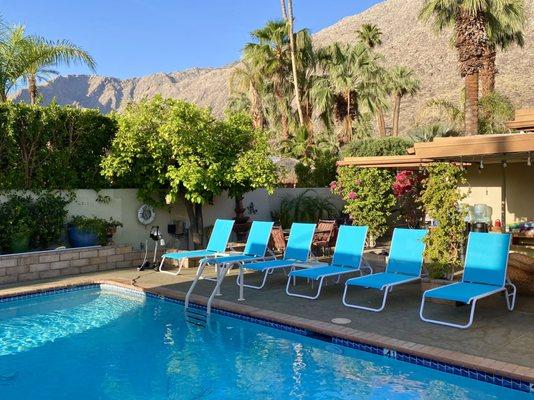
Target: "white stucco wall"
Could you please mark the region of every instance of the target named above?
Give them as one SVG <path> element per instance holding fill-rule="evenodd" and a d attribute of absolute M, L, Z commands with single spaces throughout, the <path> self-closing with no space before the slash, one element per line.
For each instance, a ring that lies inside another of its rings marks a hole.
<path fill-rule="evenodd" d="M 130 244 L 137 248 L 144 243 L 149 234 L 151 226 L 158 225 L 169 247 L 183 247 L 187 244 L 167 234 L 167 225 L 173 221 L 184 221 L 188 227 L 188 217 L 183 204 L 176 204 L 171 207 L 157 209 L 155 221 L 146 227 L 137 221 L 137 212 L 142 203 L 136 198 L 137 189 L 111 189 L 103 190 L 98 193 L 92 190 L 76 190 L 77 197 L 75 201 L 68 206 L 69 217 L 75 215 L 95 216 L 106 219 L 112 218 L 123 223 L 123 227 L 119 228 L 114 238 L 114 242 L 118 244 Z M 244 206 L 248 207 L 252 202 L 257 213 L 250 216 L 252 220 L 271 220 L 271 211 L 277 210 L 282 199 L 286 196 L 295 196 L 307 189 L 279 188 L 271 195 L 262 189 L 247 193 L 244 197 Z M 235 205 L 234 200 L 225 195 L 214 198 L 213 204 L 205 205 L 203 209 L 204 225 L 211 226 L 217 218 L 232 218 L 236 215 L 234 209 Z M 317 188 L 312 189 L 318 196 L 330 199 L 340 210 L 344 202 L 338 197 L 333 195 L 328 188 Z M 110 200 L 107 204 L 96 201 L 98 195 L 103 196 L 109 196 Z"/>

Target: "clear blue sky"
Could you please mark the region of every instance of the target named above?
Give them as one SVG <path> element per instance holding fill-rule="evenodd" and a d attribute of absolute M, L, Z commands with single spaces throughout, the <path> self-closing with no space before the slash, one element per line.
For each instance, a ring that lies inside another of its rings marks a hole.
<path fill-rule="evenodd" d="M 93 55 L 97 62 L 97 74 L 124 78 L 140 76 L 157 72 L 171 72 L 193 67 L 221 66 L 232 62 L 239 58 L 242 47 L 250 39 L 249 32 L 261 26 L 269 20 L 280 18 L 280 0 L 46 0 L 1 0 L 0 5 L 0 14 L 7 24 L 24 24 L 30 33 L 37 34 L 52 39 L 66 39 L 82 47 Z M 315 33 L 346 16 L 356 14 L 381 0 L 293 0 L 297 27 L 307 27 Z M 88 73 L 86 69 L 80 66 L 59 69 L 61 73 Z"/>

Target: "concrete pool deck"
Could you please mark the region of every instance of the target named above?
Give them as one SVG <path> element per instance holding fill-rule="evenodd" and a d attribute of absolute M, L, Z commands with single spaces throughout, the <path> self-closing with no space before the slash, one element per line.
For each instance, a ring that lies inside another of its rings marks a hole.
<path fill-rule="evenodd" d="M 343 285 L 327 284 L 318 301 L 286 296 L 285 291 L 286 278 L 281 271 L 270 276 L 265 289 L 260 290 L 245 289 L 245 302 L 237 302 L 238 291 L 234 272 L 223 281 L 222 296 L 214 300 L 213 307 L 300 327 L 328 335 L 332 335 L 363 343 L 385 347 L 419 356 L 534 383 L 534 298 L 519 295 L 515 312 L 506 311 L 504 297 L 496 295 L 479 303 L 473 326 L 466 331 L 422 322 L 418 314 L 421 295 L 420 283 L 400 287 L 391 293 L 385 310 L 379 314 L 348 308 L 341 303 Z M 106 282 L 135 287 L 143 290 L 173 298 L 183 299 L 196 272 L 195 268 L 182 270 L 182 275 L 176 276 L 148 271 L 141 272 L 130 268 L 51 279 L 42 281 L 0 286 L 0 298 L 26 292 L 43 291 L 55 287 Z M 434 304 L 427 309 L 435 316 L 439 315 L 464 321 L 467 316 L 468 308 Z M 213 282 L 200 281 L 191 301 L 204 305 L 213 287 Z M 376 305 L 380 299 L 379 294 L 356 289 L 350 300 Z M 346 318 L 352 321 L 346 325 L 337 325 L 330 322 L 334 318 Z M 254 283 L 255 278 L 247 276 L 247 282 Z"/>

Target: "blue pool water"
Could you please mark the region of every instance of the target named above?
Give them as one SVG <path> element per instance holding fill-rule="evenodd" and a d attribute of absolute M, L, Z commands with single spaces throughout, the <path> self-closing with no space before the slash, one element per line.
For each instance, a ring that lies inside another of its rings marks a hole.
<path fill-rule="evenodd" d="M 209 329 L 185 323 L 182 306 L 162 300 L 95 288 L 23 299 L 0 304 L 0 399 L 141 399 L 145 400 L 180 399 L 216 400 L 319 399 L 534 399 L 531 395 L 367 353 L 220 315 L 213 315 Z"/>

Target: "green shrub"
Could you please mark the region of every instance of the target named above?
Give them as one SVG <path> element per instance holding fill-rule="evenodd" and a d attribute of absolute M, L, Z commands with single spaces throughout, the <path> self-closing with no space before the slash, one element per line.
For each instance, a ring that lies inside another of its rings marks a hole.
<path fill-rule="evenodd" d="M 491 94 L 481 98 L 480 101 L 479 129 L 479 134 L 500 134 L 505 133 L 509 130 L 505 125 L 506 122 L 514 119 L 514 107 L 511 101 L 505 96 L 497 92 Z"/>
<path fill-rule="evenodd" d="M 293 197 L 286 196 L 281 202 L 279 210 L 272 213 L 272 218 L 279 223 L 285 229 L 290 228 L 293 222 L 304 222 L 315 223 L 320 219 L 331 219 L 335 217 L 337 210 L 333 203 L 330 200 L 317 196 L 313 190 L 306 190 L 297 196 Z"/>
<path fill-rule="evenodd" d="M 0 205 L 0 249 L 4 252 L 8 252 L 13 238 L 28 236 L 30 240 L 31 247 L 38 249 L 47 249 L 52 245 L 60 243 L 61 238 L 67 213 L 66 207 L 74 198 L 72 193 L 63 194 L 44 191 L 36 195 L 22 195 L 14 194 L 8 196 L 8 200 Z"/>
<path fill-rule="evenodd" d="M 36 248 L 47 249 L 50 245 L 59 244 L 64 226 L 67 213 L 66 206 L 74 200 L 75 195 L 71 193 L 64 194 L 48 192 L 43 192 L 38 195 L 33 204 L 31 211 L 32 218 L 35 223 L 32 236 L 32 246 Z"/>
<path fill-rule="evenodd" d="M 111 229 L 124 225 L 118 221 L 114 220 L 111 218 L 108 220 L 96 217 L 89 217 L 83 216 L 77 215 L 79 216 L 73 216 L 70 222 L 69 221 L 69 226 L 76 227 L 80 231 L 96 234 L 98 238 L 99 244 L 103 246 L 108 244 L 108 240 Z"/>
<path fill-rule="evenodd" d="M 295 172 L 297 176 L 297 187 L 327 187 L 335 178 L 337 169 L 336 164 L 338 157 L 336 153 L 326 150 L 324 151 L 316 150 L 314 158 L 308 163 L 299 162 L 295 167 Z"/>
<path fill-rule="evenodd" d="M 386 137 L 388 138 L 367 139 L 355 141 L 348 144 L 343 150 L 343 156 L 348 157 L 359 157 L 382 156 L 405 155 L 408 148 L 412 146 L 413 142 L 407 139 L 396 137 Z"/>
<path fill-rule="evenodd" d="M 97 110 L 82 109 L 72 106 L 59 106 L 55 104 L 45 106 L 6 102 L 0 105 L 0 189 L 65 189 L 84 188 L 97 189 L 108 185 L 105 179 L 100 173 L 100 162 L 117 130 L 116 123 L 113 118 L 103 115 Z"/>
<path fill-rule="evenodd" d="M 368 226 L 369 230 L 369 244 L 373 246 L 377 239 L 385 233 L 388 227 L 388 222 L 391 216 L 396 203 L 396 199 L 393 193 L 392 187 L 394 180 L 394 176 L 391 171 L 383 169 L 369 168 L 341 167 L 338 171 L 338 177 L 337 182 L 332 182 L 331 188 L 334 193 L 338 194 L 347 202 L 344 210 L 353 220 L 354 224 Z"/>
<path fill-rule="evenodd" d="M 423 182 L 423 190 L 421 196 L 421 201 L 427 213 L 438 225 L 431 229 L 425 240 L 426 244 L 425 259 L 429 273 L 431 278 L 445 278 L 461 266 L 461 258 L 462 250 L 465 239 L 465 211 L 460 206 L 461 202 L 467 195 L 460 192 L 459 187 L 466 182 L 463 170 L 455 164 L 443 163 L 437 163 L 428 167 L 428 176 Z"/>
<path fill-rule="evenodd" d="M 31 209 L 32 209 L 33 201 L 30 196 L 17 195 L 13 195 L 5 202 L 0 205 L 0 247 L 3 252 L 10 252 L 11 242 L 14 238 L 29 237 L 31 236 L 35 222 L 32 218 Z"/>

